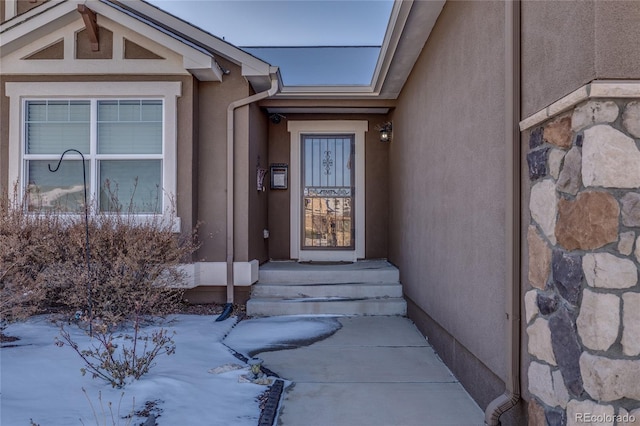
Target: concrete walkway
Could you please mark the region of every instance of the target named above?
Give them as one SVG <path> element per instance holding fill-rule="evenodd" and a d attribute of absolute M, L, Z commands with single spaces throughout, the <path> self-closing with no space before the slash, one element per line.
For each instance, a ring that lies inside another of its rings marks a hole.
<path fill-rule="evenodd" d="M 265 366 L 294 384 L 284 392 L 277 424 L 283 426 L 405 426 L 484 425 L 484 420 L 482 411 L 438 357 L 410 320 L 402 317 L 359 316 L 338 318 L 343 327 L 330 337 L 309 346 L 260 354 Z"/>

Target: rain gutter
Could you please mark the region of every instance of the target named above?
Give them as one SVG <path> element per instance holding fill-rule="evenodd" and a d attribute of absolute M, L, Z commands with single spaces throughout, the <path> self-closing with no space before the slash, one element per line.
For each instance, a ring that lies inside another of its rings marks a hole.
<path fill-rule="evenodd" d="M 504 2 L 505 9 L 505 143 L 507 172 L 506 201 L 506 272 L 506 305 L 507 329 L 506 366 L 507 376 L 505 384 L 505 392 L 490 402 L 485 411 L 485 426 L 499 426 L 501 415 L 516 405 L 520 399 L 520 253 L 520 216 L 521 212 L 520 197 L 520 134 L 518 122 L 520 118 L 520 0 Z"/>
<path fill-rule="evenodd" d="M 227 293 L 227 307 L 233 304 L 234 300 L 234 209 L 234 144 L 235 126 L 234 113 L 237 108 L 248 105 L 257 101 L 273 96 L 279 89 L 279 79 L 276 67 L 275 71 L 271 73 L 271 87 L 267 90 L 233 102 L 228 105 L 227 112 L 227 183 L 226 187 L 227 197 L 226 243 Z"/>

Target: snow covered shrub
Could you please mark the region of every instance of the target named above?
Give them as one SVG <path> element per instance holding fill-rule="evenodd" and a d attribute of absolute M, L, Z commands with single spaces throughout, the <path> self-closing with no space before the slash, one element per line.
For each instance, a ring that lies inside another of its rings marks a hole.
<path fill-rule="evenodd" d="M 108 324 L 99 324 L 94 328 L 93 337 L 95 341 L 89 348 L 81 349 L 66 329 L 61 325 L 61 339 L 56 339 L 56 345 L 60 347 L 69 346 L 78 354 L 86 366 L 80 369 L 83 375 L 90 373 L 93 378 L 99 378 L 105 380 L 114 387 L 123 388 L 129 378 L 136 380 L 148 372 L 157 356 L 163 354 L 170 355 L 175 352 L 175 344 L 173 340 L 173 335 L 163 328 L 155 329 L 148 334 L 141 329 L 142 316 L 136 315 L 133 322 L 133 335 L 114 331 Z"/>

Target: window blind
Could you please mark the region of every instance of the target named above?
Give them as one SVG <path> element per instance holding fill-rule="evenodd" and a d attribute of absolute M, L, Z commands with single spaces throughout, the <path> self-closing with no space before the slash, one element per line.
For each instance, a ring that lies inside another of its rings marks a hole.
<path fill-rule="evenodd" d="M 26 146 L 27 154 L 58 154 L 69 148 L 76 148 L 85 154 L 89 154 L 90 136 L 90 101 L 28 101 L 26 107 Z"/>
<path fill-rule="evenodd" d="M 119 101 L 98 101 L 98 154 L 162 154 L 162 101 Z"/>

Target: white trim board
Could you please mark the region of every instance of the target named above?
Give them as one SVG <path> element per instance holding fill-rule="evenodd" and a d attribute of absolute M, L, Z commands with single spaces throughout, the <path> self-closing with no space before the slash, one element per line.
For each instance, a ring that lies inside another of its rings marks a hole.
<path fill-rule="evenodd" d="M 537 112 L 519 122 L 520 131 L 524 131 L 542 123 L 562 113 L 571 109 L 577 105 L 590 99 L 605 98 L 640 98 L 640 80 L 595 80 L 590 83 L 584 85 Z"/>
<path fill-rule="evenodd" d="M 368 130 L 368 122 L 364 120 L 323 120 L 321 121 L 288 121 L 288 130 L 290 134 L 290 162 L 289 173 L 290 201 L 290 258 L 302 261 L 354 261 L 365 258 L 365 134 Z M 355 141 L 356 172 L 355 183 L 355 250 L 300 250 L 301 182 L 301 137 L 305 134 L 334 134 L 336 133 L 353 134 Z"/>
<path fill-rule="evenodd" d="M 225 286 L 227 279 L 226 262 L 198 262 L 190 264 L 184 264 L 180 266 L 181 270 L 186 274 L 187 278 L 186 288 L 194 288 L 200 286 Z M 233 266 L 234 270 L 234 286 L 249 286 L 258 281 L 259 273 L 259 261 L 255 259 L 247 262 L 234 262 Z"/>

